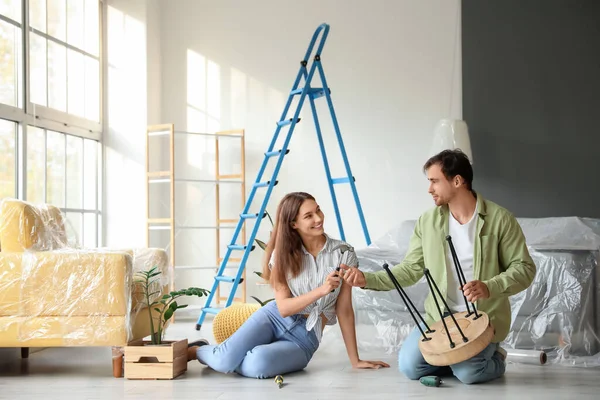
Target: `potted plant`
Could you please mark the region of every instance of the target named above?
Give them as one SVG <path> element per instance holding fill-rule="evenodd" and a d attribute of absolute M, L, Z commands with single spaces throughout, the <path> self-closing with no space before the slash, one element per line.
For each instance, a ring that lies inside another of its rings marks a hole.
<path fill-rule="evenodd" d="M 147 271 L 140 271 L 135 274 L 134 283 L 137 293 L 141 298 L 139 303 L 147 308 L 150 327 L 150 340 L 137 340 L 128 344 L 124 349 L 124 376 L 128 379 L 172 379 L 187 371 L 187 339 L 170 341 L 164 341 L 165 328 L 177 310 L 187 307 L 187 304 L 178 304 L 177 299 L 186 296 L 204 297 L 208 295 L 209 290 L 193 287 L 170 292 L 160 297 L 161 290 L 160 273 L 156 266 Z"/>

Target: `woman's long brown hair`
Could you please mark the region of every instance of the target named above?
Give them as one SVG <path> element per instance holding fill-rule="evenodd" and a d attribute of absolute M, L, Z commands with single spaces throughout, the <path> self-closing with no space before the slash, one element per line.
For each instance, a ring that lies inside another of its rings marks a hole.
<path fill-rule="evenodd" d="M 294 192 L 286 195 L 280 202 L 277 210 L 275 224 L 265 252 L 265 258 L 263 261 L 263 278 L 270 282 L 271 286 L 275 288 L 280 285 L 287 285 L 287 278 L 290 273 L 294 277 L 300 273 L 302 252 L 302 240 L 299 234 L 292 226 L 304 201 L 309 200 L 315 200 L 313 196 L 304 192 Z M 274 250 L 275 252 L 275 258 L 272 270 L 269 269 L 269 261 Z"/>

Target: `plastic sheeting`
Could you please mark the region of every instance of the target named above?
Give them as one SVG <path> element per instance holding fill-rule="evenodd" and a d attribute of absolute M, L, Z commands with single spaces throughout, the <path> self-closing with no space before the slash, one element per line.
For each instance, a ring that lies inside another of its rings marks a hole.
<path fill-rule="evenodd" d="M 546 351 L 549 364 L 590 367 L 600 365 L 600 273 L 598 267 L 600 256 L 600 219 L 566 218 L 519 219 L 537 270 L 535 280 L 528 289 L 510 298 L 512 310 L 512 325 L 509 333 L 502 346 L 509 351 L 509 363 L 511 349 Z M 353 301 L 356 315 L 357 337 L 360 351 L 393 353 L 399 350 L 405 337 L 415 328 L 414 322 L 397 291 L 379 292 L 353 288 Z M 404 221 L 368 247 L 357 251 L 360 269 L 364 271 L 380 271 L 386 262 L 391 266 L 399 263 L 403 260 L 416 221 Z M 416 284 L 404 289 L 419 311 L 424 315 L 424 301 L 430 290 L 424 278 Z M 336 339 L 341 339 L 339 330 L 330 333 Z"/>
<path fill-rule="evenodd" d="M 8 347 L 19 346 L 51 347 L 60 346 L 122 346 L 137 335 L 150 333 L 133 326 L 135 321 L 142 310 L 147 310 L 140 286 L 136 281 L 135 272 L 150 269 L 156 265 L 163 273 L 152 292 L 154 298 L 160 297 L 171 282 L 166 252 L 159 249 L 87 249 L 68 246 L 63 217 L 58 208 L 46 205 L 36 205 L 17 200 L 6 199 L 0 203 L 0 346 Z"/>

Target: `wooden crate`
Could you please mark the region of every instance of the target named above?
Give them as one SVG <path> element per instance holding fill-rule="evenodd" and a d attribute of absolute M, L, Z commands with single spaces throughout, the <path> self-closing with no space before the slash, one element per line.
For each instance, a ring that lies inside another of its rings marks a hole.
<path fill-rule="evenodd" d="M 140 340 L 129 343 L 124 349 L 124 378 L 129 379 L 173 379 L 187 371 L 187 353 L 188 339 L 176 341 L 166 341 L 159 345 L 151 345 L 151 341 Z"/>

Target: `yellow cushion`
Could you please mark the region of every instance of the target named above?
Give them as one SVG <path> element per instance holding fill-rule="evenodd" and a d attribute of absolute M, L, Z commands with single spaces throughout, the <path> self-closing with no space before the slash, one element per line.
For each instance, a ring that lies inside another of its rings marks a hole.
<path fill-rule="evenodd" d="M 0 346 L 5 347 L 55 347 L 78 346 L 122 346 L 127 344 L 128 333 L 125 316 L 84 316 L 79 317 L 0 317 Z"/>
<path fill-rule="evenodd" d="M 216 342 L 221 343 L 235 333 L 250 316 L 260 308 L 260 304 L 234 304 L 220 311 L 213 320 L 213 334 Z"/>
<path fill-rule="evenodd" d="M 20 200 L 10 199 L 4 199 L 0 204 L 0 251 L 5 252 L 22 252 L 28 249 L 45 250 L 57 249 L 66 246 L 67 240 L 63 217 L 59 208 L 51 205 L 41 205 L 37 206 Z"/>
<path fill-rule="evenodd" d="M 104 252 L 71 250 L 46 252 L 0 253 L 0 316 L 66 316 L 70 317 L 94 315 L 113 316 L 126 316 L 130 304 L 131 280 L 131 259 L 129 254 Z"/>

